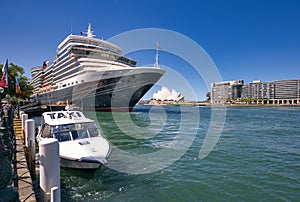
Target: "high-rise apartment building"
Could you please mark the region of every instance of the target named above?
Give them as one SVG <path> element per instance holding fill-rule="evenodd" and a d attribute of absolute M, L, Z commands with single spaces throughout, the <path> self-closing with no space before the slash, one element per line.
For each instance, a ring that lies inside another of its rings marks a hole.
<path fill-rule="evenodd" d="M 211 86 L 211 103 L 214 104 L 222 104 L 229 101 L 230 100 L 235 100 L 241 97 L 242 88 L 243 84 L 243 80 L 236 80 L 232 81 L 228 81 L 212 83 Z"/>
<path fill-rule="evenodd" d="M 248 84 L 243 84 L 243 80 L 239 80 L 213 83 L 211 85 L 211 104 L 222 104 L 230 101 L 239 102 L 241 101 L 254 104 L 285 104 L 287 105 L 300 104 L 300 79 L 294 79 L 292 80 L 283 80 L 268 82 L 262 82 L 259 80 L 254 81 Z"/>

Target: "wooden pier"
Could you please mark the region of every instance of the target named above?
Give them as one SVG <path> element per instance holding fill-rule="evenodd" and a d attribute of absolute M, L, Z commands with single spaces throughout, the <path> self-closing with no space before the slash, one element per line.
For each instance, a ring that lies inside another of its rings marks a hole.
<path fill-rule="evenodd" d="M 53 142 L 45 141 L 42 145 L 44 149 L 40 155 L 44 157 L 46 156 L 49 158 L 44 158 L 44 161 L 37 161 L 35 142 L 35 125 L 34 120 L 28 119 L 28 115 L 23 112 L 18 113 L 14 113 L 11 107 L 4 115 L 0 121 L 0 190 L 0 202 L 23 202 L 50 201 L 61 202 L 60 191 L 59 157 L 58 153 L 59 149 L 58 141 L 54 138 Z M 53 164 L 57 163 L 54 175 L 49 174 L 52 167 L 53 169 Z M 53 153 L 53 148 L 48 147 L 54 145 L 56 149 L 56 156 L 48 155 Z M 43 166 L 42 173 L 39 169 L 39 166 Z M 14 117 L 22 117 L 22 120 Z M 52 162 L 50 158 L 54 159 Z"/>
<path fill-rule="evenodd" d="M 23 136 L 22 126 L 21 119 L 14 119 L 14 128 L 16 140 L 15 144 L 16 154 L 15 158 L 16 158 L 13 162 L 14 175 L 13 180 L 13 186 L 17 188 L 19 193 L 19 200 L 22 202 L 33 202 L 37 201 L 36 198 L 35 189 L 38 185 L 34 184 L 27 164 L 25 153 L 25 151 L 22 138 Z"/>

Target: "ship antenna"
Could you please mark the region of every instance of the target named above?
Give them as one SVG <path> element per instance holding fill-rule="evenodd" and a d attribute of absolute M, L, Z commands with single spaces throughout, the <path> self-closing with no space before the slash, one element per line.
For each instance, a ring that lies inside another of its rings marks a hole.
<path fill-rule="evenodd" d="M 159 52 L 160 46 L 158 45 L 158 41 L 156 44 L 156 51 L 155 64 L 154 66 L 157 67 L 159 67 L 159 62 L 158 64 L 159 56 Z"/>
<path fill-rule="evenodd" d="M 72 21 L 72 17 L 71 19 L 71 36 L 72 34 L 73 30 Z"/>

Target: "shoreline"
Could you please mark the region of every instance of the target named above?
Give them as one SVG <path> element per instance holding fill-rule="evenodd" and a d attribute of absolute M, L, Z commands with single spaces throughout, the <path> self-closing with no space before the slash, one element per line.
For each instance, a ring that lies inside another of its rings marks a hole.
<path fill-rule="evenodd" d="M 225 104 L 223 105 L 209 105 L 212 106 L 221 106 L 232 107 L 230 106 L 235 107 L 300 107 L 300 105 L 288 105 L 272 104 Z"/>
<path fill-rule="evenodd" d="M 202 106 L 219 107 L 300 107 L 299 103 L 297 106 L 296 104 L 292 105 L 273 104 L 223 104 L 217 105 L 219 104 L 201 103 L 183 103 L 169 104 L 163 103 L 165 104 L 142 104 L 140 105 L 151 106 Z"/>

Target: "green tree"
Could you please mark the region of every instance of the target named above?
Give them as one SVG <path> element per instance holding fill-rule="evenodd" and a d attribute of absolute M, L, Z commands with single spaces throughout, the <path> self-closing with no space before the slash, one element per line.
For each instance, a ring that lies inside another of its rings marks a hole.
<path fill-rule="evenodd" d="M 231 103 L 232 101 L 230 97 L 227 97 L 226 100 L 226 102 Z"/>
<path fill-rule="evenodd" d="M 24 99 L 29 98 L 30 94 L 31 95 L 33 88 L 28 83 L 28 78 L 24 76 L 25 71 L 24 70 L 23 68 L 19 66 L 12 63 L 9 63 L 8 68 L 8 88 L 4 88 L 4 93 L 2 94 L 9 94 L 11 98 L 15 97 L 20 99 Z M 18 77 L 20 82 L 20 86 L 21 92 L 20 94 L 16 94 L 16 77 Z M 0 67 L 2 71 L 3 65 L 4 64 L 0 64 Z M 1 78 L 0 76 L 1 79 L 3 74 L 1 70 L 0 74 Z"/>
<path fill-rule="evenodd" d="M 211 99 L 211 92 L 207 92 L 206 95 L 207 101 L 210 101 Z"/>

